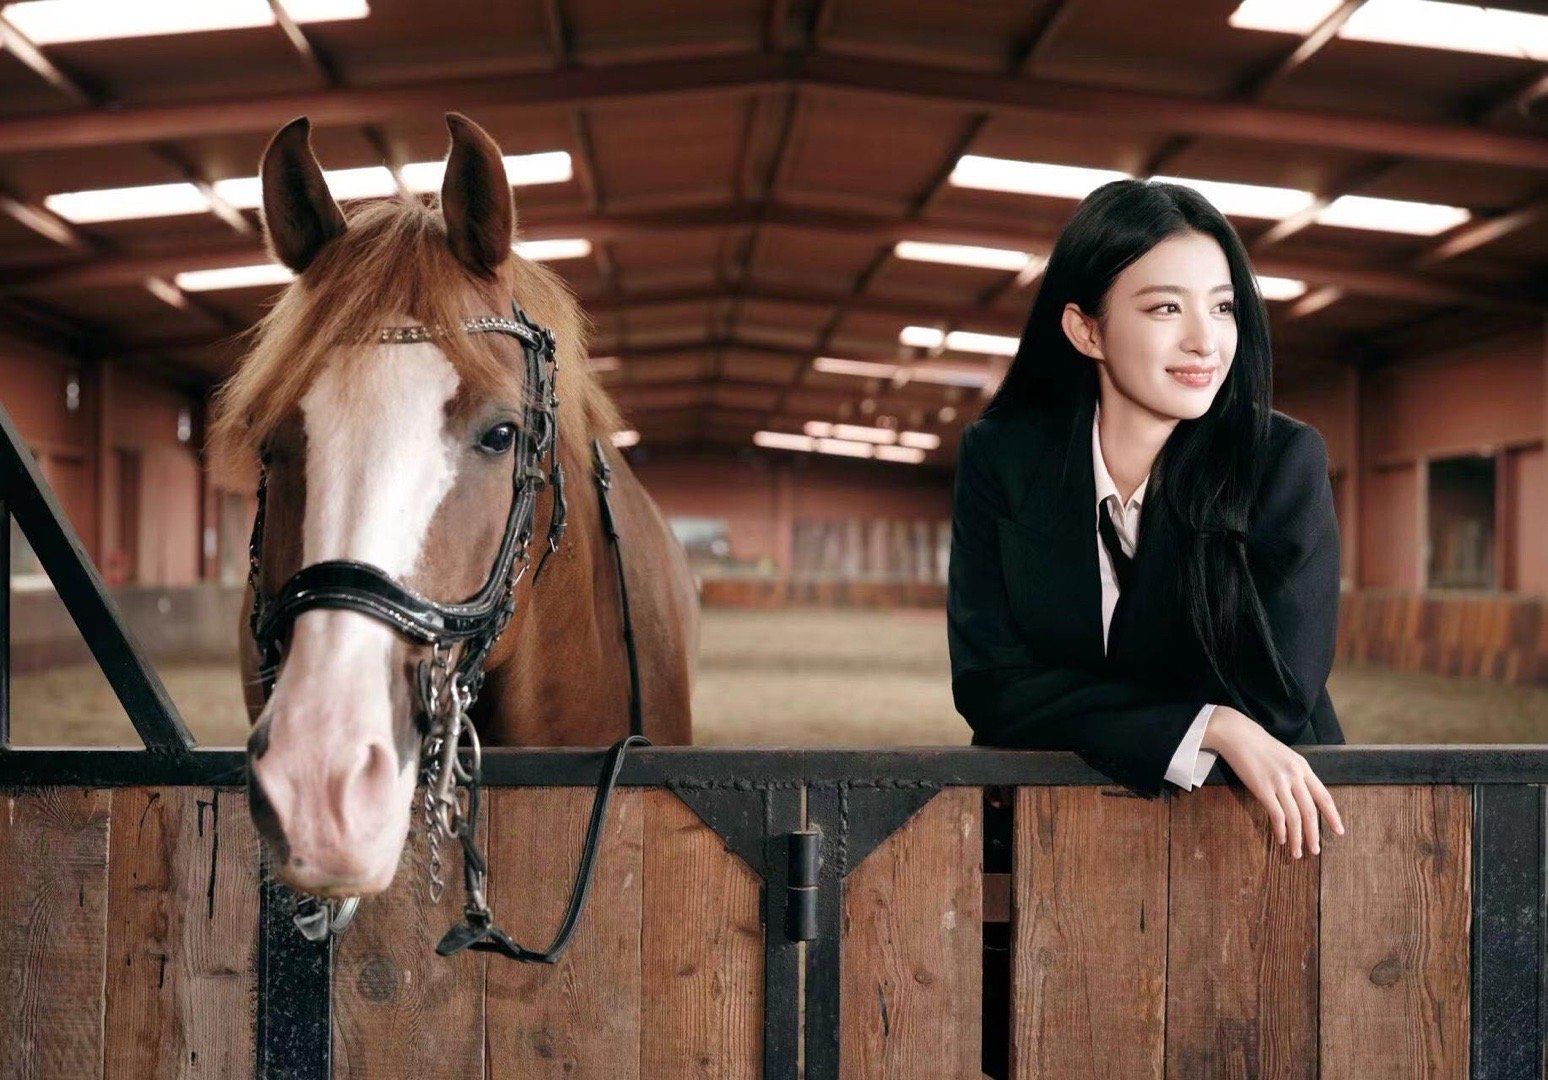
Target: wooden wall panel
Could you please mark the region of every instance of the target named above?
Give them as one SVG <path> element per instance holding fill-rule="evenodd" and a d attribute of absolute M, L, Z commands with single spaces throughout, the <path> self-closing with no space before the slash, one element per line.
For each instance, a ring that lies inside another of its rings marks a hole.
<path fill-rule="evenodd" d="M 1073 1080 L 1121 1076 L 1138 1080 L 1163 1077 L 1167 924 L 1167 802 L 1141 799 L 1113 786 L 1021 787 L 1016 793 L 1013 910 L 1012 1070 L 1018 1080 Z"/>
<path fill-rule="evenodd" d="M 125 788 L 112 792 L 109 852 L 104 1076 L 109 1080 L 188 1077 L 228 1078 L 250 1074 L 254 1061 L 259 848 L 244 794 L 203 788 Z"/>
<path fill-rule="evenodd" d="M 422 1080 L 429 1077 L 483 1077 L 485 954 L 466 951 L 448 959 L 437 955 L 433 948 L 453 922 L 460 921 L 463 897 L 461 848 L 455 841 L 441 844 L 446 890 L 439 905 L 431 905 L 428 894 L 427 853 L 419 812 L 422 788 L 415 795 L 415 816 L 409 851 L 390 889 L 363 902 L 354 922 L 335 942 L 333 978 L 333 1076 L 378 1080 Z M 488 814 L 479 821 L 478 835 L 487 846 Z"/>
<path fill-rule="evenodd" d="M 672 791 L 655 789 L 644 793 L 643 908 L 641 955 L 643 986 L 641 1077 L 706 1080 L 750 1080 L 762 1074 L 763 936 L 759 908 L 761 881 Z"/>
<path fill-rule="evenodd" d="M 531 965 L 491 956 L 486 974 L 488 1063 L 490 1078 L 558 1078 L 605 1077 L 611 1080 L 636 1080 L 640 1077 L 642 840 L 643 795 L 628 789 L 613 793 L 588 902 L 567 949 L 556 966 Z M 595 792 L 588 788 L 491 789 L 489 796 L 491 830 L 489 898 L 500 923 L 516 941 L 528 949 L 547 949 L 557 931 L 569 900 Z"/>
<path fill-rule="evenodd" d="M 1347 838 L 1334 836 L 1318 857 L 1307 852 L 1298 860 L 1274 838 L 1266 809 L 1241 786 L 1210 785 L 1171 797 L 1169 957 L 1166 1015 L 1167 1076 L 1313 1080 L 1318 1076 L 1317 969 L 1319 859 Z M 1337 802 L 1351 832 L 1361 825 L 1339 794 Z"/>
<path fill-rule="evenodd" d="M 0 1076 L 17 1080 L 67 1080 L 102 1075 L 103 1019 L 110 791 L 52 788 L 31 792 L 0 795 L 0 1003 Z"/>
<path fill-rule="evenodd" d="M 942 1080 L 981 1077 L 982 925 L 982 789 L 964 787 L 944 789 L 868 856 L 845 880 L 841 1026 L 841 1076 L 858 1080 Z"/>
<path fill-rule="evenodd" d="M 1348 832 L 1324 848 L 1321 891 L 1321 1061 L 1324 1080 L 1378 1080 L 1389 1077 L 1466 1078 L 1469 1070 L 1471 867 L 1471 790 L 1462 786 L 1371 786 L 1344 786 L 1333 791 Z"/>

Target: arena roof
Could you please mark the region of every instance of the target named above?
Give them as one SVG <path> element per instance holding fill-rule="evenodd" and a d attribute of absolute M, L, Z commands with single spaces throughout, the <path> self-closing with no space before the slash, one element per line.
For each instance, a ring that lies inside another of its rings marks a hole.
<path fill-rule="evenodd" d="M 573 241 L 556 261 L 598 325 L 592 355 L 646 443 L 748 446 L 754 431 L 802 432 L 807 423 L 887 424 L 940 437 L 927 461 L 945 462 L 1022 323 L 1048 246 L 1080 196 L 1107 175 L 1168 176 L 1244 186 L 1209 190 L 1246 239 L 1270 300 L 1280 383 L 1313 378 L 1339 365 L 1383 363 L 1434 346 L 1540 325 L 1548 305 L 1548 156 L 1544 19 L 1495 29 L 1456 21 L 1428 31 L 1409 0 L 1324 1 L 1293 27 L 1251 29 L 1294 5 L 1068 0 L 1021 4 L 951 0 L 555 0 L 510 5 L 466 0 L 256 0 L 255 26 L 69 41 L 126 28 L 19 2 L 0 11 L 0 328 L 85 357 L 109 357 L 204 387 L 230 369 L 233 335 L 258 317 L 276 285 L 226 286 L 182 274 L 265 263 L 250 183 L 267 136 L 295 115 L 310 115 L 319 159 L 362 192 L 421 191 L 448 143 L 442 113 L 456 108 L 483 124 L 513 158 L 516 192 L 523 241 Z M 130 194 L 62 201 L 54 195 L 151 186 L 166 213 L 135 209 Z"/>

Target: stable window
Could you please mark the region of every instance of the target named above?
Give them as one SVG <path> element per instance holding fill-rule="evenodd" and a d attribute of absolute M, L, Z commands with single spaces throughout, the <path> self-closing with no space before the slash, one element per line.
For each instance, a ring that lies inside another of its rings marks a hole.
<path fill-rule="evenodd" d="M 1497 569 L 1495 564 L 1496 464 L 1493 456 L 1469 456 L 1430 460 L 1428 472 L 1428 587 L 1435 588 L 1491 589 L 1497 588 Z"/>

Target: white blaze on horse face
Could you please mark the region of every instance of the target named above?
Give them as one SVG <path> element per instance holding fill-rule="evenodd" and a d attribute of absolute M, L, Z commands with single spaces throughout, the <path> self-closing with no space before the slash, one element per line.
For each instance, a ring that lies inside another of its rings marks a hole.
<path fill-rule="evenodd" d="M 392 881 L 407 830 L 418 762 L 397 760 L 390 680 L 403 676 L 390 668 L 395 634 L 383 623 L 356 612 L 314 609 L 297 618 L 268 709 L 269 747 L 253 766 L 282 828 L 291 854 L 285 879 L 311 891 L 375 892 Z M 303 566 L 327 560 L 352 560 L 372 564 L 396 580 L 407 581 L 416 569 L 431 521 L 454 480 L 459 446 L 445 430 L 446 408 L 460 384 L 453 366 L 432 343 L 390 344 L 347 371 L 327 366 L 301 401 L 306 440 Z"/>

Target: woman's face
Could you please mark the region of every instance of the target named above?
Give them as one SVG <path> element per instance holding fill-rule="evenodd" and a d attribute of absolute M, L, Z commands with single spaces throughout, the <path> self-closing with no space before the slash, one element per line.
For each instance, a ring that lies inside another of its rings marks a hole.
<path fill-rule="evenodd" d="M 1116 392 L 1158 416 L 1177 420 L 1198 418 L 1208 410 L 1228 374 L 1238 342 L 1229 264 L 1218 242 L 1208 235 L 1188 231 L 1161 241 L 1117 276 L 1107 297 L 1106 313 L 1099 323 L 1071 303 L 1062 314 L 1064 331 L 1078 350 L 1097 361 L 1104 401 Z"/>

